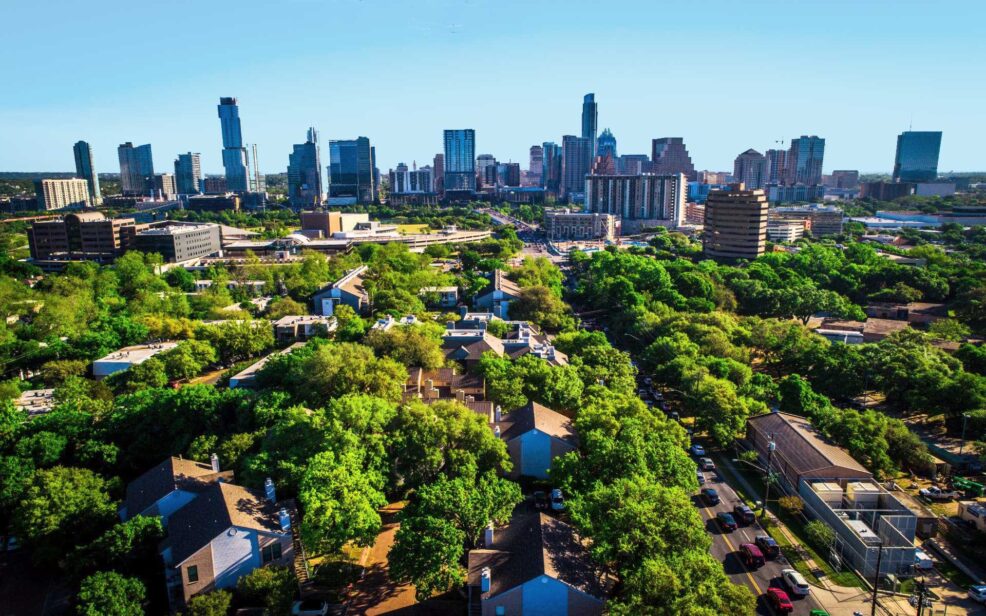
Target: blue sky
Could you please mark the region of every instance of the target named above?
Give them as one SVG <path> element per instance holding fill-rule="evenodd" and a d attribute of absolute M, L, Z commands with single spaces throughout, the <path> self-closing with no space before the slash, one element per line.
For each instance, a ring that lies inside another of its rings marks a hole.
<path fill-rule="evenodd" d="M 261 171 L 283 172 L 292 143 L 302 142 L 308 125 L 317 126 L 323 140 L 367 135 L 377 149 L 379 167 L 384 171 L 400 162 L 427 164 L 440 149 L 442 128 L 476 128 L 478 152 L 527 164 L 529 145 L 579 133 L 582 94 L 596 92 L 600 128 L 611 127 L 622 153 L 648 153 L 652 137 L 683 136 L 698 169 L 731 169 L 733 157 L 750 146 L 761 151 L 804 133 L 826 137 L 825 169 L 891 170 L 897 133 L 908 128 L 944 131 L 940 170 L 986 170 L 986 83 L 984 79 L 986 4 L 982 0 L 921 2 L 906 0 L 583 1 L 390 0 L 186 1 L 83 1 L 6 2 L 0 47 L 4 85 L 0 103 L 0 170 L 53 171 L 73 169 L 72 144 L 80 138 L 92 142 L 99 172 L 118 172 L 115 146 L 125 141 L 153 144 L 156 171 L 170 171 L 177 152 L 199 151 L 205 172 L 221 172 L 221 142 L 216 107 L 220 96 L 238 96 L 245 141 L 258 143 Z"/>

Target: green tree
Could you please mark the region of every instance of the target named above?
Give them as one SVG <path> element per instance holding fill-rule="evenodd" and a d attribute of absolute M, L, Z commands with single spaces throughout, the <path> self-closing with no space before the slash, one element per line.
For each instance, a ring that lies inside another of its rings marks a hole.
<path fill-rule="evenodd" d="M 443 366 L 445 362 L 445 357 L 441 347 L 441 340 L 440 333 L 436 334 L 430 331 L 426 323 L 421 325 L 397 326 L 386 331 L 380 330 L 371 331 L 365 338 L 364 343 L 371 347 L 378 356 L 391 358 L 409 367 L 421 367 L 432 371 Z"/>
<path fill-rule="evenodd" d="M 195 377 L 207 366 L 217 361 L 218 356 L 215 350 L 209 343 L 199 340 L 187 340 L 179 343 L 175 348 L 160 355 L 166 373 L 171 379 L 186 380 Z"/>
<path fill-rule="evenodd" d="M 393 579 L 412 583 L 415 587 L 416 598 L 420 601 L 426 600 L 436 593 L 443 592 L 463 583 L 465 579 L 464 570 L 460 563 L 464 553 L 465 534 L 447 520 L 427 516 L 403 519 L 395 537 L 395 542 L 388 553 L 389 572 Z"/>
<path fill-rule="evenodd" d="M 144 612 L 142 605 L 146 594 L 146 590 L 143 583 L 137 578 L 127 577 L 115 572 L 98 572 L 83 580 L 78 595 L 77 613 L 81 616 L 142 616 Z"/>
<path fill-rule="evenodd" d="M 229 612 L 232 600 L 232 595 L 229 591 L 223 590 L 216 590 L 211 592 L 200 594 L 191 598 L 184 611 L 185 616 L 226 616 Z"/>
<path fill-rule="evenodd" d="M 220 360 L 226 363 L 258 354 L 274 346 L 273 330 L 267 321 L 233 320 L 217 325 L 210 325 L 202 328 L 199 337 L 209 342 L 219 354 Z"/>
<path fill-rule="evenodd" d="M 267 318 L 273 320 L 277 320 L 285 316 L 302 315 L 309 314 L 305 304 L 294 300 L 288 297 L 284 297 L 274 302 L 268 307 Z"/>
<path fill-rule="evenodd" d="M 497 476 L 492 472 L 487 472 L 474 481 L 470 478 L 459 477 L 452 479 L 441 477 L 435 482 L 424 485 L 415 492 L 413 503 L 408 511 L 410 515 L 431 517 L 450 521 L 463 532 L 470 547 L 476 547 L 488 524 L 501 525 L 508 523 L 515 506 L 524 498 L 517 483 Z"/>
<path fill-rule="evenodd" d="M 146 569 L 149 562 L 156 568 L 157 548 L 165 533 L 159 517 L 137 515 L 125 522 L 116 524 L 94 541 L 85 546 L 77 548 L 69 561 L 72 568 L 78 572 L 85 573 L 109 569 L 131 572 L 142 567 Z"/>
<path fill-rule="evenodd" d="M 811 544 L 818 550 L 824 553 L 830 549 L 835 540 L 835 533 L 831 527 L 819 520 L 812 520 L 806 524 L 804 529 L 806 537 Z"/>
<path fill-rule="evenodd" d="M 272 616 L 290 616 L 292 603 L 297 585 L 296 579 L 292 571 L 286 567 L 274 566 L 268 566 L 255 569 L 238 580 L 236 587 L 237 594 L 247 605 L 261 605 L 267 608 Z"/>
<path fill-rule="evenodd" d="M 550 288 L 543 286 L 533 286 L 522 289 L 517 299 L 510 303 L 510 318 L 531 321 L 549 332 L 555 333 L 560 331 L 573 329 L 575 324 L 574 320 L 571 316 L 569 307 Z"/>

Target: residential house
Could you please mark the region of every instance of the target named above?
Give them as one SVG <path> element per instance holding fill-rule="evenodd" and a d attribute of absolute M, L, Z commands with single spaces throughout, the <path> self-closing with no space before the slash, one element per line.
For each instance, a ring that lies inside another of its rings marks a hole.
<path fill-rule="evenodd" d="M 454 360 L 464 364 L 467 370 L 478 364 L 483 354 L 487 352 L 492 352 L 499 356 L 505 355 L 504 345 L 502 340 L 491 334 L 484 329 L 468 330 L 455 330 L 446 330 L 443 339 L 442 348 L 445 353 L 446 359 Z"/>
<path fill-rule="evenodd" d="M 941 303 L 911 302 L 909 303 L 876 303 L 866 306 L 865 311 L 869 317 L 898 320 L 914 324 L 928 324 L 947 317 L 948 313 L 947 307 Z"/>
<path fill-rule="evenodd" d="M 552 460 L 578 448 L 578 439 L 570 418 L 535 402 L 530 402 L 524 407 L 515 410 L 504 416 L 495 416 L 493 426 L 494 431 L 506 444 L 513 466 L 510 476 L 514 478 L 525 476 L 547 479 Z"/>
<path fill-rule="evenodd" d="M 17 398 L 13 400 L 14 406 L 23 411 L 31 418 L 51 411 L 55 407 L 54 390 L 53 388 L 42 389 L 25 391 Z"/>
<path fill-rule="evenodd" d="M 273 323 L 276 342 L 281 344 L 298 341 L 306 341 L 316 336 L 328 334 L 337 328 L 337 320 L 333 317 L 314 315 L 287 315 Z"/>
<path fill-rule="evenodd" d="M 449 322 L 443 338 L 442 348 L 445 352 L 446 358 L 463 363 L 468 369 L 475 365 L 484 353 L 492 352 L 499 356 L 506 356 L 516 359 L 530 353 L 535 355 L 554 365 L 568 365 L 568 357 L 552 345 L 548 337 L 540 333 L 535 326 L 525 321 L 506 321 L 513 328 L 502 338 L 498 338 L 487 331 L 488 320 L 483 319 L 483 314 L 469 313 L 467 317 L 457 322 Z"/>
<path fill-rule="evenodd" d="M 398 319 L 396 319 L 390 314 L 378 319 L 370 329 L 373 330 L 387 331 L 396 326 L 408 326 L 415 325 L 420 323 L 416 316 L 412 315 L 407 315 Z"/>
<path fill-rule="evenodd" d="M 493 272 L 490 285 L 477 295 L 474 301 L 474 307 L 485 309 L 500 318 L 505 320 L 509 319 L 509 304 L 520 296 L 521 289 L 517 284 L 507 278 L 503 270 L 498 269 Z"/>
<path fill-rule="evenodd" d="M 167 526 L 170 518 L 175 512 L 190 502 L 207 488 L 216 483 L 233 481 L 233 471 L 220 471 L 218 458 L 214 453 L 209 464 L 199 462 L 178 457 L 171 457 L 145 472 L 127 485 L 125 501 L 119 511 L 120 518 L 125 521 L 138 515 L 157 516 L 161 517 L 163 525 Z"/>
<path fill-rule="evenodd" d="M 515 513 L 510 523 L 502 529 L 487 528 L 483 548 L 470 551 L 468 557 L 468 590 L 471 614 L 486 616 L 512 615 L 563 616 L 571 615 L 590 616 L 603 614 L 607 585 L 597 574 L 585 545 L 572 526 L 546 514 L 526 511 Z"/>
<path fill-rule="evenodd" d="M 225 482 L 214 483 L 188 503 L 172 514 L 168 530 L 168 537 L 161 545 L 161 554 L 166 566 L 166 579 L 173 608 L 182 605 L 195 595 L 218 589 L 234 587 L 238 579 L 260 567 L 274 564 L 290 566 L 294 557 L 293 519 L 297 518 L 293 501 L 277 502 L 273 484 L 268 478 L 265 494 Z"/>
<path fill-rule="evenodd" d="M 411 367 L 409 371 L 409 377 L 405 385 L 403 397 L 405 401 L 416 399 L 429 404 L 441 401 L 457 401 L 492 423 L 494 415 L 493 403 L 485 400 L 485 380 L 473 374 L 459 374 L 454 368 L 444 368 L 436 370 L 428 370 L 418 367 Z"/>
<path fill-rule="evenodd" d="M 340 304 L 350 305 L 358 314 L 364 314 L 369 310 L 370 300 L 368 293 L 363 285 L 363 277 L 367 270 L 367 266 L 363 265 L 348 272 L 337 281 L 316 292 L 313 296 L 314 309 L 316 314 L 329 316 L 333 314 L 336 306 Z"/>
<path fill-rule="evenodd" d="M 910 325 L 905 321 L 901 321 L 882 318 L 869 318 L 865 321 L 850 321 L 827 317 L 819 319 L 814 318 L 810 320 L 809 327 L 819 334 L 831 341 L 848 343 L 877 342 L 900 330 L 907 329 Z"/>
<path fill-rule="evenodd" d="M 443 308 L 453 308 L 458 304 L 459 296 L 459 291 L 457 286 L 443 286 L 441 287 L 425 287 L 421 289 L 419 295 L 423 296 L 428 305 Z"/>

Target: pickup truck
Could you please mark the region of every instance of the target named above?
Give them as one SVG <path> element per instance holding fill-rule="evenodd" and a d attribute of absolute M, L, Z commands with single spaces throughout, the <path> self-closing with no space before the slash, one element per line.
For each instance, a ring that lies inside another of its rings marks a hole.
<path fill-rule="evenodd" d="M 919 490 L 919 495 L 930 500 L 949 500 L 961 497 L 962 493 L 958 491 L 950 490 L 944 490 L 938 487 L 933 486 Z"/>

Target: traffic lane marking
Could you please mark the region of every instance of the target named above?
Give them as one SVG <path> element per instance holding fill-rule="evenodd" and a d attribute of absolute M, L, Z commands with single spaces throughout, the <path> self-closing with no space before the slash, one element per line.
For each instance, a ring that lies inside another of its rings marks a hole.
<path fill-rule="evenodd" d="M 710 520 L 719 529 L 719 534 L 723 539 L 729 549 L 729 553 L 733 553 L 737 551 L 730 540 L 727 533 L 719 526 L 718 521 L 709 508 L 704 506 L 703 508 Z M 758 595 L 763 594 L 762 589 L 743 560 L 737 556 L 738 561 Z"/>

